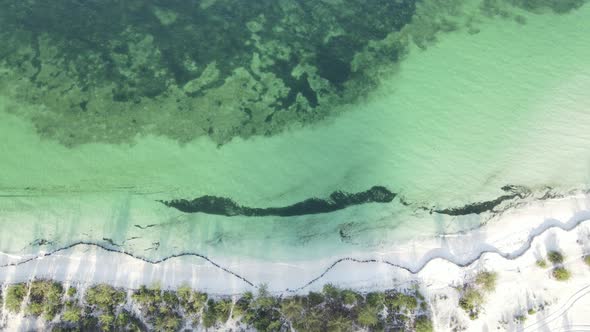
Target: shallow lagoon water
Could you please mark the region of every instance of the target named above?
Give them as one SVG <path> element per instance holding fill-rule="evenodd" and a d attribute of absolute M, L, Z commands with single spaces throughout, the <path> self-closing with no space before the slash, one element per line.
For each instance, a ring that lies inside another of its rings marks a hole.
<path fill-rule="evenodd" d="M 184 144 L 159 136 L 140 137 L 130 145 L 95 143 L 69 147 L 39 137 L 30 123 L 6 110 L 13 108 L 39 107 L 13 101 L 6 86 L 0 105 L 2 172 L 1 222 L 9 229 L 19 229 L 18 234 L 3 232 L 0 238 L 1 251 L 11 253 L 32 253 L 40 249 L 31 243 L 42 238 L 50 242 L 42 246 L 43 251 L 80 241 L 97 242 L 109 246 L 113 243 L 140 256 L 161 257 L 180 252 L 196 252 L 209 256 L 247 257 L 275 261 L 305 259 L 344 255 L 351 251 L 372 252 L 389 248 L 404 239 L 477 226 L 483 220 L 477 215 L 454 218 L 415 212 L 416 207 L 451 207 L 501 196 L 501 187 L 508 184 L 521 185 L 537 190 L 549 186 L 565 190 L 587 187 L 590 173 L 590 46 L 590 9 L 588 5 L 567 14 L 526 14 L 526 25 L 502 19 L 484 19 L 478 34 L 459 31 L 439 35 L 439 41 L 425 50 L 416 48 L 384 79 L 379 89 L 327 120 L 302 128 L 296 127 L 271 137 L 236 138 L 221 147 L 204 137 Z M 255 218 L 184 214 L 157 203 L 157 199 L 192 198 L 207 195 L 230 197 L 241 204 L 260 207 L 289 205 L 312 197 L 326 197 L 335 190 L 362 191 L 380 184 L 401 195 L 389 204 L 372 203 L 326 214 L 284 218 L 276 217 Z M 399 197 L 412 204 L 408 208 L 400 204 Z"/>

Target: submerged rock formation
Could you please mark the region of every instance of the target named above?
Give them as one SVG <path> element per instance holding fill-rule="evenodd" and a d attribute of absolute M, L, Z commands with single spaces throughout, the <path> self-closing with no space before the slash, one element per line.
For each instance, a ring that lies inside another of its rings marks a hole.
<path fill-rule="evenodd" d="M 342 0 L 334 1 L 294 0 L 245 2 L 238 0 L 203 1 L 82 1 L 68 0 L 53 2 L 34 0 L 25 2 L 9 1 L 0 4 L 1 40 L 3 46 L 0 58 L 8 71 L 0 75 L 0 81 L 17 85 L 17 93 L 25 102 L 46 106 L 45 111 L 31 116 L 39 133 L 69 146 L 95 141 L 115 143 L 132 140 L 137 134 L 159 134 L 184 142 L 205 135 L 221 144 L 236 136 L 267 135 L 275 134 L 291 123 L 309 123 L 323 118 L 338 104 L 354 100 L 376 84 L 375 71 L 380 64 L 394 63 L 404 51 L 407 40 L 397 32 L 410 21 L 415 11 L 415 0 L 377 1 Z"/>

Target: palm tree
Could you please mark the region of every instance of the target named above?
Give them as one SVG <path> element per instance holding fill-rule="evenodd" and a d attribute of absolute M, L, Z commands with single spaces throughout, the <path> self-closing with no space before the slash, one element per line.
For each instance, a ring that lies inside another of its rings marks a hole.
<path fill-rule="evenodd" d="M 338 316 L 329 321 L 327 326 L 329 332 L 351 332 L 353 329 L 353 324 L 351 320 L 343 316 Z"/>
<path fill-rule="evenodd" d="M 281 307 L 281 311 L 285 318 L 286 317 L 289 321 L 293 322 L 297 321 L 302 317 L 304 308 L 300 301 L 298 301 L 295 299 L 289 299 L 282 302 Z"/>
<path fill-rule="evenodd" d="M 218 317 L 220 318 L 222 322 L 226 322 L 229 319 L 232 307 L 233 307 L 233 302 L 230 300 L 225 299 L 218 301 L 215 305 L 215 309 L 218 313 Z"/>

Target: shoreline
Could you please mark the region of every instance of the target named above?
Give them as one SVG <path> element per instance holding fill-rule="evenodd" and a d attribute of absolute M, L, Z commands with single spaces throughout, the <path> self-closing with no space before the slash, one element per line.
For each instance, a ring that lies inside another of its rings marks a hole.
<path fill-rule="evenodd" d="M 300 262 L 265 263 L 224 258 L 182 257 L 170 258 L 158 263 L 153 263 L 102 248 L 94 244 L 81 244 L 14 266 L 0 268 L 0 282 L 6 284 L 24 282 L 34 279 L 47 279 L 83 286 L 104 283 L 129 290 L 137 289 L 143 285 L 159 284 L 164 289 L 174 289 L 186 285 L 217 297 L 234 296 L 250 291 L 255 293 L 259 285 L 266 284 L 270 293 L 278 297 L 304 294 L 320 290 L 327 284 L 364 293 L 392 289 L 407 289 L 416 284 L 425 296 L 432 312 L 435 330 L 450 330 L 452 324 L 460 324 L 471 329 L 481 329 L 497 325 L 508 330 L 535 330 L 546 325 L 555 328 L 554 316 L 567 311 L 579 316 L 590 290 L 584 281 L 590 277 L 590 269 L 580 259 L 590 253 L 590 194 L 578 194 L 573 196 L 531 202 L 495 216 L 480 228 L 462 233 L 409 241 L 389 251 L 368 255 L 354 253 L 337 261 L 330 259 Z M 477 272 L 492 271 L 498 274 L 498 290 L 486 296 L 485 312 L 476 320 L 468 320 L 466 313 L 457 308 L 458 289 L 474 280 Z M 566 258 L 564 265 L 572 274 L 572 279 L 564 283 L 551 278 L 552 268 L 540 268 L 534 264 L 549 251 L 561 251 Z M 536 314 L 537 321 L 529 324 L 504 318 L 537 306 L 548 308 Z M 582 315 L 571 322 L 584 321 Z M 570 306 L 569 310 L 563 310 L 562 306 Z"/>
<path fill-rule="evenodd" d="M 158 281 L 166 288 L 173 288 L 190 281 L 196 273 L 200 275 L 198 284 L 192 284 L 200 289 L 213 290 L 219 286 L 227 291 L 227 284 L 233 285 L 239 291 L 251 290 L 264 282 L 273 293 L 295 293 L 299 291 L 313 289 L 314 284 L 337 283 L 343 281 L 354 285 L 354 280 L 340 280 L 330 275 L 332 270 L 342 270 L 342 266 L 351 265 L 349 269 L 354 270 L 354 264 L 378 265 L 369 269 L 381 274 L 408 274 L 418 276 L 437 261 L 443 261 L 460 268 L 468 269 L 487 256 L 494 255 L 507 260 L 516 260 L 533 249 L 533 244 L 537 238 L 556 231 L 574 232 L 579 228 L 585 228 L 590 220 L 590 194 L 578 194 L 568 197 L 530 202 L 523 206 L 501 212 L 489 220 L 480 228 L 453 234 L 414 239 L 397 245 L 390 250 L 370 254 L 354 252 L 347 256 L 325 258 L 318 260 L 272 262 L 234 257 L 219 257 L 202 255 L 197 253 L 179 253 L 159 259 L 137 257 L 131 252 L 120 251 L 96 243 L 80 242 L 49 252 L 40 251 L 39 255 L 27 255 L 16 261 L 18 255 L 1 253 L 6 258 L 11 257 L 10 261 L 0 266 L 0 281 L 11 281 L 13 275 L 17 275 L 16 281 L 29 280 L 33 274 L 62 281 L 89 280 L 95 283 L 105 282 L 127 288 L 135 284 L 147 284 Z M 150 271 L 151 278 L 130 277 L 128 284 L 119 280 L 109 280 L 103 276 L 91 277 L 92 270 L 88 268 L 71 271 L 73 265 L 86 259 L 98 266 L 133 266 L 135 270 Z M 166 282 L 168 274 L 174 274 L 176 278 Z M 66 267 L 60 269 L 55 266 Z M 221 273 L 224 277 L 219 279 Z"/>

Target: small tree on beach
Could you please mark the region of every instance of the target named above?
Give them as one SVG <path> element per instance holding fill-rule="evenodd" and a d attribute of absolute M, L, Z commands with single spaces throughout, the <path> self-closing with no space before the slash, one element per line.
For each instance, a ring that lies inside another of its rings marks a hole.
<path fill-rule="evenodd" d="M 559 281 L 566 281 L 571 278 L 571 273 L 566 269 L 563 267 L 558 267 L 553 270 L 552 274 L 555 279 Z"/>
<path fill-rule="evenodd" d="M 472 319 L 477 319 L 479 315 L 479 312 L 483 304 L 484 300 L 483 294 L 478 290 L 472 287 L 468 287 L 465 291 L 461 297 L 459 301 L 459 306 L 468 313 L 469 317 Z"/>

